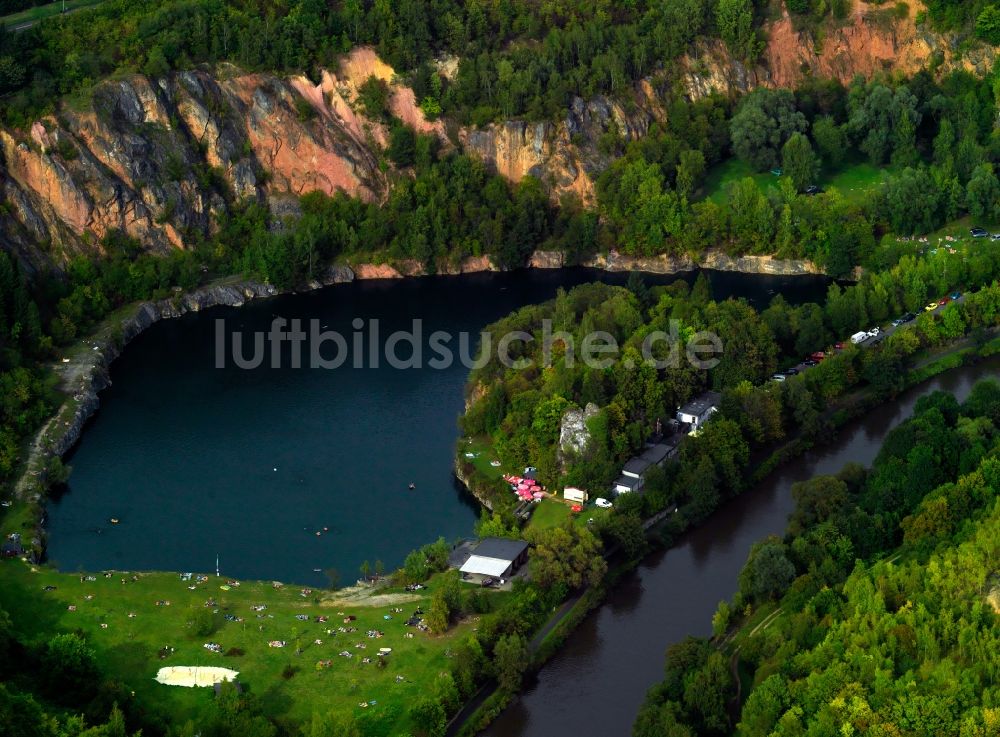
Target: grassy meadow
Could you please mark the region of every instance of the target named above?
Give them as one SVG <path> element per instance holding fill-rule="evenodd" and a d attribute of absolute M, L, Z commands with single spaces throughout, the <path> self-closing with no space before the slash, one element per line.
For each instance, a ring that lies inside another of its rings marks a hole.
<path fill-rule="evenodd" d="M 67 574 L 18 561 L 2 562 L 3 587 L 0 591 L 0 607 L 8 611 L 20 636 L 49 638 L 53 632 L 79 631 L 89 640 L 105 673 L 115 674 L 146 708 L 168 715 L 172 724 L 195 719 L 213 700 L 213 689 L 164 686 L 154 680 L 159 667 L 175 665 L 219 666 L 239 671 L 239 683 L 260 698 L 264 711 L 290 723 L 308 720 L 314 711 L 335 709 L 382 718 L 395 733 L 409 729 L 407 710 L 447 667 L 449 646 L 475 629 L 477 618 L 469 618 L 452 627 L 446 635 L 435 636 L 404 624 L 417 608 L 426 609 L 439 576 L 430 581 L 426 589 L 413 593 L 386 587 L 338 592 L 304 589 L 300 586 L 247 581 L 233 586 L 227 577 L 206 576 L 185 581 L 176 573 Z M 379 648 L 391 648 L 383 667 L 378 666 Z M 218 643 L 221 654 L 204 648 L 205 643 Z M 369 629 L 385 633 L 380 639 L 366 636 Z M 285 641 L 283 648 L 269 647 L 269 641 Z M 492 592 L 499 604 L 506 593 Z M 356 632 L 337 632 L 337 628 L 356 628 Z"/>

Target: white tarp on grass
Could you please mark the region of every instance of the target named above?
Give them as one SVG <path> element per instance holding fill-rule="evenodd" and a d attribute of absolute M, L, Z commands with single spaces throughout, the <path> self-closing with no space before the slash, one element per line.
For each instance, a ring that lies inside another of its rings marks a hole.
<path fill-rule="evenodd" d="M 160 668 L 155 679 L 158 682 L 165 685 L 191 687 L 209 687 L 224 681 L 233 681 L 239 675 L 238 671 L 220 667 L 196 666 L 172 666 Z"/>

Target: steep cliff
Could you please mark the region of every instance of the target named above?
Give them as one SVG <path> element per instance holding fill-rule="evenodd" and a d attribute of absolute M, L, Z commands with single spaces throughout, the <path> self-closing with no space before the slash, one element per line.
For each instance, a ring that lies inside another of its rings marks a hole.
<path fill-rule="evenodd" d="M 548 186 L 556 196 L 573 192 L 585 202 L 592 202 L 594 195 L 594 179 L 609 163 L 609 157 L 599 150 L 599 140 L 605 133 L 614 132 L 628 141 L 645 135 L 651 123 L 665 116 L 650 82 L 645 80 L 632 90 L 628 109 L 620 102 L 601 96 L 586 101 L 578 97 L 573 100 L 565 118 L 558 123 L 544 122 L 532 123 L 514 120 L 492 125 L 482 130 L 464 130 L 459 134 L 464 148 L 488 162 L 506 178 L 517 181 L 526 175 L 535 176 Z"/>
<path fill-rule="evenodd" d="M 345 57 L 338 73 L 324 71 L 319 85 L 301 77 L 285 79 L 259 74 L 244 74 L 226 65 L 211 73 L 201 69 L 154 81 L 140 75 L 130 75 L 98 84 L 86 106 L 62 105 L 59 114 L 36 122 L 27 132 L 0 131 L 1 178 L 7 217 L 2 217 L 2 234 L 28 262 L 57 261 L 90 248 L 110 229 L 122 229 L 154 252 L 185 246 L 186 235 L 211 232 L 214 214 L 226 206 L 226 197 L 263 200 L 278 206 L 283 198 L 308 191 L 345 192 L 368 199 L 383 197 L 387 184 L 377 153 L 388 137 L 383 124 L 365 119 L 355 108 L 356 88 L 371 73 L 391 79 L 391 70 L 380 64 L 370 50 L 360 49 Z M 443 134 L 442 125 L 426 123 L 410 91 L 393 84 L 392 110 L 421 130 Z"/>
<path fill-rule="evenodd" d="M 446 147 L 452 145 L 442 122 L 425 120 L 413 93 L 371 49 L 359 48 L 344 57 L 335 70 L 323 70 L 318 80 L 245 73 L 228 65 L 182 72 L 160 80 L 129 74 L 98 84 L 89 100 L 63 103 L 58 114 L 36 122 L 27 131 L 0 131 L 0 239 L 27 264 L 60 263 L 76 253 L 92 250 L 109 229 L 123 229 L 153 252 L 185 247 L 195 235 L 210 233 L 217 213 L 231 200 L 250 199 L 268 203 L 276 212 L 294 211 L 293 197 L 306 191 L 345 192 L 374 201 L 384 197 L 388 184 L 382 149 L 389 139 L 385 123 L 365 117 L 357 102 L 359 86 L 372 75 L 389 83 L 391 113 L 422 132 L 438 136 Z M 793 86 L 809 75 L 848 80 L 892 68 L 910 73 L 933 62 L 941 70 L 963 68 L 980 74 L 992 67 L 995 49 L 960 46 L 915 24 L 923 5 L 911 1 L 905 19 L 893 14 L 889 5 L 876 6 L 857 0 L 850 18 L 826 24 L 817 34 L 798 30 L 787 12 L 765 25 L 766 48 L 759 64 L 746 65 L 733 58 L 719 41 L 704 40 L 667 72 L 694 99 L 716 92 L 734 94 L 762 86 Z M 600 141 L 609 131 L 627 140 L 645 135 L 653 122 L 666 118 L 657 86 L 668 82 L 646 78 L 617 98 L 574 99 L 563 120 L 542 122 L 508 121 L 479 129 L 458 129 L 454 139 L 514 182 L 529 174 L 537 177 L 557 196 L 572 192 L 586 202 L 593 202 L 595 177 L 610 163 Z M 454 73 L 456 59 L 442 60 L 441 71 Z"/>
<path fill-rule="evenodd" d="M 922 0 L 908 0 L 905 14 L 899 13 L 895 3 L 876 3 L 854 0 L 850 16 L 842 20 L 830 20 L 814 31 L 797 29 L 793 17 L 783 7 L 780 17 L 765 24 L 762 31 L 766 44 L 760 63 L 749 66 L 733 58 L 719 40 L 704 41 L 680 61 L 681 77 L 688 95 L 694 100 L 717 91 L 726 94 L 748 91 L 759 86 L 794 87 L 808 77 L 836 79 L 846 84 L 858 76 L 869 78 L 880 72 L 898 72 L 908 75 L 933 65 L 942 73 L 962 69 L 981 76 L 990 71 L 997 57 L 996 49 L 982 44 L 957 43 L 957 39 L 936 33 L 925 25 L 917 25 L 917 18 L 927 10 Z"/>

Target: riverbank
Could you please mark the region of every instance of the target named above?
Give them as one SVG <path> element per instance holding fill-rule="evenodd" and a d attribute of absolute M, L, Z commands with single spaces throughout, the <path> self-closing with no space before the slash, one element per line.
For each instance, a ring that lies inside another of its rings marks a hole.
<path fill-rule="evenodd" d="M 525 737 L 567 737 L 581 733 L 628 734 L 646 689 L 662 679 L 663 650 L 688 635 L 711 636 L 711 617 L 719 601 L 731 597 L 751 544 L 768 535 L 784 530 L 793 502 L 790 491 L 791 484 L 820 474 L 836 473 L 848 460 L 868 464 L 886 433 L 906 416 L 930 383 L 962 396 L 984 373 L 970 365 L 952 368 L 953 357 L 970 349 L 962 340 L 908 373 L 908 388 L 900 397 L 880 403 L 873 412 L 843 423 L 820 443 L 798 446 L 753 487 L 722 505 L 706 523 L 673 537 L 667 546 L 650 551 L 607 595 L 606 605 L 583 617 L 572 638 L 539 670 L 533 681 L 483 733 L 484 737 L 502 737 L 513 733 Z M 569 677 L 586 684 L 570 705 L 553 706 Z M 981 348 L 994 367 L 1000 341 L 996 339 Z M 621 705 L 619 712 L 611 713 L 600 705 L 611 702 Z M 934 377 L 923 373 L 934 366 Z"/>
<path fill-rule="evenodd" d="M 270 465 L 267 470 L 270 471 Z M 86 347 L 87 346 L 84 346 L 84 350 Z"/>
<path fill-rule="evenodd" d="M 829 406 L 823 416 L 830 431 L 811 441 L 796 437 L 771 448 L 753 470 L 751 485 L 740 496 L 746 495 L 782 466 L 823 444 L 832 443 L 849 423 L 894 398 L 880 396 L 872 386 L 867 386 L 843 396 Z M 907 391 L 946 371 L 982 357 L 988 357 L 1000 352 L 1000 337 L 985 341 L 964 337 L 918 358 L 905 375 L 901 392 Z M 556 613 L 545 629 L 559 629 L 561 642 L 579 625 L 588 612 L 599 606 L 619 578 L 640 565 L 643 559 L 622 562 L 610 570 L 602 585 L 581 592 L 570 602 L 571 606 Z M 480 695 L 478 708 L 461 713 L 462 722 L 453 724 L 448 734 L 466 737 L 480 732 L 499 716 L 516 695 L 497 691 L 486 696 Z M 654 553 L 669 548 L 681 534 L 704 526 L 681 519 L 681 525 L 671 515 L 651 531 L 655 542 Z M 542 652 L 532 649 L 531 673 L 537 672 L 556 651 L 557 646 Z M 996 329 L 987 332 L 994 337 Z M 464 465 L 457 459 L 457 467 Z M 717 511 L 722 512 L 727 504 Z"/>

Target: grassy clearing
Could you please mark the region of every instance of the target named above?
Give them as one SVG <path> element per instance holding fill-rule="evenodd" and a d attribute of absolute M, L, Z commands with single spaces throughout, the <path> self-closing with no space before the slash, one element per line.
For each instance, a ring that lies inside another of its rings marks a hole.
<path fill-rule="evenodd" d="M 891 167 L 877 167 L 863 160 L 850 161 L 835 171 L 822 174 L 818 183 L 826 189 L 836 189 L 848 201 L 859 203 L 865 199 L 870 191 L 881 179 L 884 173 L 892 171 Z M 726 185 L 750 176 L 763 191 L 779 185 L 781 178 L 769 172 L 758 173 L 754 171 L 744 162 L 734 157 L 714 167 L 707 175 L 704 187 L 708 199 L 721 205 L 727 201 Z"/>
<path fill-rule="evenodd" d="M 946 249 L 953 253 L 963 253 L 966 258 L 984 243 L 984 240 L 973 238 L 970 234 L 970 229 L 975 226 L 984 228 L 993 233 L 1000 233 L 1000 223 L 985 221 L 974 221 L 968 216 L 950 222 L 939 229 L 923 236 L 911 237 L 902 237 L 887 233 L 882 240 L 881 251 L 876 253 L 876 258 L 883 259 L 882 253 L 891 255 L 892 260 L 901 255 L 926 256 L 933 256 L 941 249 Z M 878 269 L 878 263 L 873 267 Z"/>
<path fill-rule="evenodd" d="M 80 630 L 95 648 L 104 671 L 120 679 L 143 703 L 178 723 L 197 718 L 213 699 L 212 689 L 192 689 L 162 686 L 153 680 L 159 667 L 173 665 L 212 665 L 240 670 L 239 680 L 261 698 L 265 711 L 281 720 L 298 721 L 309 719 L 315 710 L 333 709 L 354 713 L 371 712 L 392 724 L 391 734 L 409 730 L 408 708 L 431 687 L 438 674 L 447 669 L 449 646 L 477 626 L 473 619 L 459 624 L 445 636 L 435 637 L 403 624 L 418 606 L 426 609 L 437 579 L 418 595 L 381 587 L 365 606 L 343 604 L 334 593 L 288 585 L 277 588 L 266 582 L 246 582 L 223 591 L 228 579 L 209 576 L 201 583 L 180 580 L 177 574 L 162 573 L 95 575 L 96 581 L 13 560 L 3 564 L 4 587 L 0 588 L 0 608 L 7 610 L 24 638 L 49 637 L 55 632 Z M 197 634 L 196 625 L 211 610 L 217 610 L 210 634 Z M 208 641 L 220 644 L 224 653 L 235 647 L 245 654 L 229 657 L 203 648 Z M 379 649 L 392 648 L 383 669 L 377 665 Z M 367 638 L 368 629 L 384 632 L 383 638 Z M 271 640 L 284 640 L 284 648 L 268 647 Z M 338 627 L 357 627 L 357 632 L 340 633 Z M 263 612 L 254 612 L 250 606 L 266 604 Z M 174 648 L 161 660 L 161 648 Z M 355 616 L 357 620 L 345 625 L 345 616 Z M 323 660 L 332 661 L 328 668 L 316 665 Z M 243 621 L 225 621 L 227 613 Z M 344 650 L 353 653 L 349 659 L 338 654 Z M 376 702 L 362 709 L 360 702 Z"/>
<path fill-rule="evenodd" d="M 567 519 L 573 518 L 576 524 L 586 525 L 591 518 L 597 520 L 607 515 L 609 510 L 597 508 L 592 501 L 585 506 L 583 512 L 576 514 L 572 513 L 569 505 L 560 498 L 545 498 L 534 507 L 527 527 L 534 529 L 547 529 L 559 526 Z M 520 474 L 523 468 L 493 467 L 490 462 L 497 457 L 487 436 L 463 440 L 459 450 L 463 460 L 470 462 L 481 479 L 488 481 L 499 479 L 506 473 Z M 549 489 L 550 493 L 559 495 L 562 491 L 558 489 Z M 473 458 L 466 457 L 466 453 L 473 453 Z"/>
<path fill-rule="evenodd" d="M 524 469 L 506 469 L 501 466 L 497 467 L 492 466 L 491 463 L 496 457 L 489 438 L 473 438 L 462 444 L 460 451 L 463 455 L 464 459 L 472 463 L 477 473 L 483 478 L 489 480 L 500 479 L 504 473 L 520 472 Z M 467 457 L 470 452 L 474 457 Z"/>
<path fill-rule="evenodd" d="M 65 4 L 61 1 L 45 5 L 41 5 L 1 17 L 0 22 L 9 28 L 18 25 L 26 23 L 32 23 L 61 14 L 64 9 L 68 12 L 100 4 L 104 0 L 66 0 Z"/>
<path fill-rule="evenodd" d="M 707 175 L 703 189 L 707 194 L 707 199 L 721 205 L 727 201 L 726 186 L 730 183 L 749 177 L 753 178 L 760 188 L 764 190 L 771 186 L 777 187 L 780 178 L 768 172 L 760 173 L 753 171 L 748 164 L 737 158 L 733 157 L 712 168 Z"/>
<path fill-rule="evenodd" d="M 530 519 L 529 528 L 540 530 L 548 529 L 560 526 L 566 519 L 570 518 L 572 514 L 569 505 L 554 499 L 543 499 L 539 504 L 535 505 L 535 509 Z"/>
<path fill-rule="evenodd" d="M 866 161 L 860 161 L 849 164 L 828 176 L 821 177 L 821 185 L 828 189 L 837 189 L 846 200 L 859 204 L 867 197 L 872 188 L 879 184 L 885 174 L 892 172 L 892 167 L 877 167 Z"/>
<path fill-rule="evenodd" d="M 610 510 L 596 507 L 592 501 L 585 505 L 582 512 L 575 514 L 571 511 L 570 505 L 560 500 L 550 498 L 542 500 L 536 507 L 527 525 L 531 529 L 543 530 L 559 526 L 567 519 L 572 519 L 576 525 L 587 526 L 593 519 L 595 523 L 611 514 Z"/>

